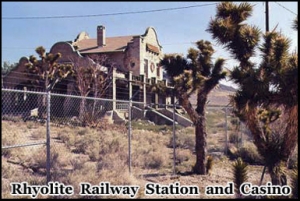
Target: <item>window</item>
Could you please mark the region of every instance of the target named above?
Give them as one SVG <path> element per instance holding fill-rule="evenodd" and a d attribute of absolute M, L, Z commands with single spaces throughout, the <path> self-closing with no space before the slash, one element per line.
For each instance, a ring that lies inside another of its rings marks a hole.
<path fill-rule="evenodd" d="M 150 66 L 151 72 L 154 72 L 155 68 L 155 64 L 153 63 L 152 62 Z"/>
<path fill-rule="evenodd" d="M 131 68 L 134 68 L 135 64 L 134 60 L 133 62 L 132 60 L 130 64 Z"/>
<path fill-rule="evenodd" d="M 160 77 L 160 68 L 157 64 L 157 77 Z"/>
<path fill-rule="evenodd" d="M 146 59 L 144 59 L 144 74 L 147 80 L 148 76 L 148 60 Z"/>

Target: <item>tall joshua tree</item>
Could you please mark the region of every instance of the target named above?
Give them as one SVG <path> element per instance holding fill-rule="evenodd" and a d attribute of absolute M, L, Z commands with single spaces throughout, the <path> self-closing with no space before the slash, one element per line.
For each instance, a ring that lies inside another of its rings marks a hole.
<path fill-rule="evenodd" d="M 40 59 L 37 59 L 36 57 L 32 55 L 29 57 L 29 61 L 26 65 L 26 70 L 34 85 L 35 85 L 42 88 L 42 89 L 46 91 L 50 91 L 54 88 L 55 84 L 65 78 L 69 75 L 73 73 L 73 66 L 71 65 L 58 64 L 57 61 L 61 56 L 61 54 L 60 53 L 54 54 L 50 53 L 46 53 L 46 51 L 44 47 L 40 46 L 35 50 L 38 55 Z M 42 100 L 42 106 L 40 103 L 39 116 L 41 116 L 42 109 L 40 108 L 45 108 L 46 104 L 46 96 L 44 96 Z"/>
<path fill-rule="evenodd" d="M 179 102 L 187 112 L 195 127 L 195 137 L 196 143 L 195 147 L 196 153 L 196 163 L 193 169 L 194 173 L 199 174 L 206 174 L 205 164 L 207 139 L 205 119 L 205 106 L 207 102 L 207 97 L 211 90 L 218 84 L 221 79 L 225 78 L 226 74 L 222 69 L 224 64 L 224 59 L 217 59 L 213 64 L 212 57 L 214 50 L 210 42 L 201 40 L 197 42 L 197 49 L 189 48 L 187 57 L 175 54 L 165 55 L 161 63 L 161 64 L 165 69 L 174 87 L 173 93 L 178 98 Z M 190 104 L 189 98 L 195 91 L 197 94 L 197 107 L 195 108 Z"/>
<path fill-rule="evenodd" d="M 289 53 L 290 41 L 285 37 L 274 30 L 263 34 L 257 27 L 249 25 L 245 22 L 251 15 L 254 7 L 248 3 L 242 3 L 238 5 L 228 2 L 224 2 L 217 5 L 217 13 L 214 19 L 210 21 L 208 30 L 216 41 L 224 46 L 239 63 L 231 72 L 231 77 L 234 82 L 239 85 L 239 89 L 232 98 L 235 109 L 241 120 L 246 123 L 254 138 L 254 142 L 260 153 L 264 158 L 273 183 L 281 185 L 286 184 L 286 178 L 284 168 L 289 158 L 297 143 L 298 125 L 298 57 L 297 53 Z M 251 59 L 255 56 L 256 49 L 260 52 L 261 62 L 254 63 Z M 284 122 L 283 127 L 279 130 L 274 127 L 279 121 Z M 296 23 L 293 28 L 297 29 Z M 262 40 L 261 45 L 258 43 Z"/>
<path fill-rule="evenodd" d="M 53 89 L 56 83 L 57 83 L 68 76 L 69 75 L 73 73 L 73 66 L 71 65 L 58 64 L 57 61 L 61 56 L 61 54 L 60 53 L 54 54 L 50 53 L 46 53 L 46 51 L 44 47 L 40 46 L 35 50 L 38 55 L 40 59 L 39 61 L 35 56 L 31 55 L 29 59 L 29 61 L 26 65 L 28 73 L 29 71 L 29 76 L 31 76 L 33 81 L 34 82 L 47 91 Z"/>

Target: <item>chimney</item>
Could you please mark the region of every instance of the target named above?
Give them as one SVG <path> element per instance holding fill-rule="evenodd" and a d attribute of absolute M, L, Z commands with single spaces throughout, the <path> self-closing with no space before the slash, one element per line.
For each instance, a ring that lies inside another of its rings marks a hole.
<path fill-rule="evenodd" d="M 98 47 L 101 47 L 106 45 L 105 31 L 105 27 L 103 26 L 98 26 L 97 29 L 97 43 Z"/>

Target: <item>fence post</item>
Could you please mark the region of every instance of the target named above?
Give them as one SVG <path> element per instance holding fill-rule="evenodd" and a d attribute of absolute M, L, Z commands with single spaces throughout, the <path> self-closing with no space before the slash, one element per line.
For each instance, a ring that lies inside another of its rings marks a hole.
<path fill-rule="evenodd" d="M 50 145 L 50 105 L 51 107 L 50 102 L 51 97 L 50 90 L 47 90 L 47 113 L 46 130 L 46 161 L 47 159 L 46 163 L 47 185 L 51 180 L 51 174 L 50 170 L 51 166 L 51 162 Z"/>
<path fill-rule="evenodd" d="M 116 93 L 116 75 L 117 77 L 116 73 L 117 75 L 116 70 L 116 68 L 113 68 L 112 79 L 112 83 L 113 93 L 112 91 L 113 95 L 112 94 L 113 98 L 113 106 L 112 110 L 116 110 L 116 98 L 117 100 Z"/>
<path fill-rule="evenodd" d="M 227 107 L 225 107 L 225 155 L 227 155 L 228 145 L 228 137 L 227 134 L 228 136 L 227 129 L 228 131 L 227 122 Z"/>
<path fill-rule="evenodd" d="M 130 98 L 128 108 L 128 128 L 129 126 L 128 131 L 128 155 L 129 159 L 128 163 L 130 164 L 128 164 L 129 168 L 129 172 L 131 175 L 131 133 L 132 131 L 131 118 L 132 120 L 131 115 L 131 109 L 132 101 Z"/>
<path fill-rule="evenodd" d="M 129 71 L 129 97 L 128 114 L 128 122 L 129 120 L 128 125 L 129 126 L 128 133 L 128 151 L 129 163 L 128 167 L 129 165 L 129 174 L 131 174 L 131 137 L 132 127 L 131 122 L 132 116 L 131 118 L 132 114 L 131 108 L 132 106 L 132 98 L 133 100 L 132 91 L 132 71 Z"/>
<path fill-rule="evenodd" d="M 147 87 L 146 82 L 147 82 L 146 75 L 144 75 L 143 78 L 143 98 L 144 106 L 143 106 L 145 109 L 147 102 L 147 90 L 146 85 Z"/>
<path fill-rule="evenodd" d="M 175 150 L 176 146 L 175 137 L 175 111 L 176 107 L 175 109 L 176 105 L 174 100 L 173 107 L 173 175 L 176 175 L 176 169 L 175 171 L 176 161 L 176 154 Z"/>

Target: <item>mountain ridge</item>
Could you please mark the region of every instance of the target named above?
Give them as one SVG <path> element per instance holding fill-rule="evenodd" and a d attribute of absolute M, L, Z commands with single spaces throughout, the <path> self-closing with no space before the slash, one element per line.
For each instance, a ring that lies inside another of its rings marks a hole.
<path fill-rule="evenodd" d="M 238 89 L 233 88 L 232 86 L 228 86 L 223 84 L 219 84 L 209 93 L 208 98 L 208 106 L 225 106 L 229 104 L 230 102 L 230 95 L 233 95 L 236 91 Z M 192 105 L 196 105 L 197 103 L 197 93 L 195 93 L 191 95 L 189 99 Z"/>

